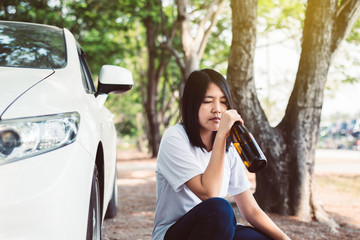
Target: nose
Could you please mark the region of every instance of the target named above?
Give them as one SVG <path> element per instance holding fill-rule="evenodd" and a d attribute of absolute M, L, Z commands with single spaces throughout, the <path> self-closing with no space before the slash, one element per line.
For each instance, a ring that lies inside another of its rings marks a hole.
<path fill-rule="evenodd" d="M 220 102 L 216 101 L 214 101 L 212 107 L 212 113 L 221 113 L 222 111 Z"/>

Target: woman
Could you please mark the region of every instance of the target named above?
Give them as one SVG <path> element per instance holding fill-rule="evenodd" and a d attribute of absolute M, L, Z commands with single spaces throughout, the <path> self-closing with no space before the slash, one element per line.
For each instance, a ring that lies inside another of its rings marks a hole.
<path fill-rule="evenodd" d="M 192 239 L 196 240 L 259 239 L 289 239 L 270 219 L 258 206 L 250 190 L 250 184 L 245 174 L 244 165 L 228 137 L 232 126 L 237 121 L 243 121 L 240 115 L 233 109 L 228 84 L 222 75 L 213 70 L 204 69 L 199 71 L 194 71 L 187 79 L 181 104 L 182 123 L 169 128 L 164 134 L 160 146 L 156 168 L 157 188 L 157 201 L 153 235 L 153 240 L 183 240 Z M 240 211 L 245 218 L 253 227 L 237 225 L 236 220 L 231 204 L 223 198 L 228 194 L 233 196 Z"/>

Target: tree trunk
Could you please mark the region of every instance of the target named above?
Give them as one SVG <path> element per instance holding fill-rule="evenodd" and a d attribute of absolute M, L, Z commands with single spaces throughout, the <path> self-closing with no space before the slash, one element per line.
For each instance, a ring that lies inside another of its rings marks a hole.
<path fill-rule="evenodd" d="M 239 104 L 238 109 L 243 118 L 262 148 L 268 160 L 267 168 L 256 174 L 256 188 L 255 197 L 260 205 L 264 210 L 286 215 L 295 215 L 306 221 L 315 218 L 335 226 L 316 203 L 313 191 L 313 185 L 315 150 L 323 100 L 323 94 L 328 72 L 333 54 L 341 41 L 346 36 L 345 32 L 359 15 L 359 0 L 342 1 L 338 8 L 336 0 L 309 0 L 307 5 L 306 16 L 303 33 L 302 51 L 294 88 L 289 100 L 285 116 L 279 125 L 274 128 L 270 126 L 260 105 L 256 94 L 253 76 L 253 64 L 256 34 L 256 1 L 248 0 L 237 1 L 233 0 L 231 4 L 233 21 L 233 39 L 229 58 L 228 79 L 231 86 L 234 102 Z"/>
<path fill-rule="evenodd" d="M 160 142 L 160 125 L 158 120 L 157 101 L 157 91 L 159 79 L 158 73 L 160 69 L 156 70 L 156 66 L 155 61 L 157 56 L 156 49 L 156 40 L 158 32 L 158 26 L 150 14 L 148 17 L 144 19 L 144 24 L 146 28 L 146 41 L 148 52 L 148 60 L 147 83 L 147 90 L 146 101 L 145 106 L 148 124 L 148 131 L 149 145 L 150 151 L 153 157 L 157 156 Z M 159 4 L 158 0 L 147 0 L 147 11 L 150 12 L 154 10 L 153 7 L 154 4 Z"/>
<path fill-rule="evenodd" d="M 151 26 L 151 24 L 146 24 L 146 30 L 148 49 L 148 63 L 149 63 L 147 75 L 148 82 L 147 83 L 147 100 L 145 105 L 148 123 L 149 135 L 148 134 L 149 140 L 149 147 L 151 152 L 153 156 L 156 156 L 159 146 L 160 139 L 159 124 L 157 120 L 157 111 L 156 107 L 157 97 L 157 88 L 158 82 L 155 76 L 155 47 L 154 40 L 156 35 L 154 35 L 154 26 Z"/>

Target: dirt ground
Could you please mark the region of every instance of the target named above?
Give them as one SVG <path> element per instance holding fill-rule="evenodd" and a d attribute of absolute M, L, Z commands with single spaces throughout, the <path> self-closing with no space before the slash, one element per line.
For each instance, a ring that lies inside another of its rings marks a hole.
<path fill-rule="evenodd" d="M 150 240 L 152 231 L 156 199 L 156 183 L 154 170 L 156 159 L 150 159 L 144 154 L 137 152 L 120 152 L 118 162 L 118 175 L 119 205 L 117 217 L 113 219 L 109 219 L 105 220 L 102 230 L 103 240 Z M 348 194 L 339 191 L 331 185 L 327 187 L 316 188 L 316 196 L 325 209 L 337 222 L 340 226 L 337 233 L 332 232 L 330 228 L 317 222 L 303 222 L 295 217 L 286 217 L 273 214 L 268 214 L 275 223 L 294 240 L 353 240 L 360 239 L 360 199 Z M 238 221 L 244 223 L 238 213 L 237 209 L 233 208 L 238 216 Z M 249 175 L 250 181 L 254 181 L 254 175 Z M 336 173 L 319 173 L 322 174 L 331 174 L 331 177 Z"/>

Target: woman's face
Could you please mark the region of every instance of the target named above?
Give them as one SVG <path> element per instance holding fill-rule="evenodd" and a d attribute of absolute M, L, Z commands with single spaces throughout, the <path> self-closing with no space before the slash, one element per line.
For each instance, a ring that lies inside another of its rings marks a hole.
<path fill-rule="evenodd" d="M 220 122 L 222 112 L 227 111 L 227 100 L 225 95 L 221 89 L 214 83 L 209 83 L 209 84 L 202 103 L 200 106 L 198 114 L 200 129 L 200 134 L 209 131 L 213 132 L 218 130 Z"/>

